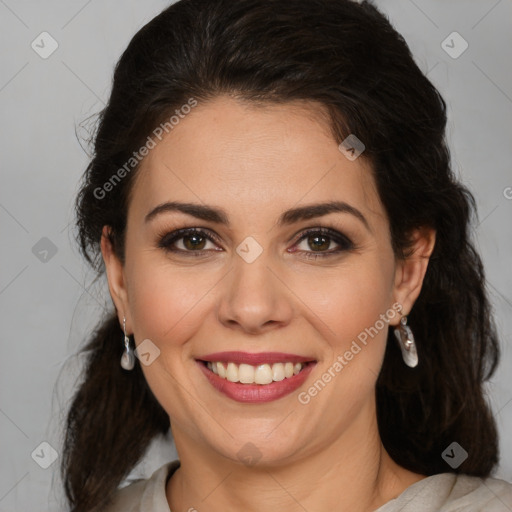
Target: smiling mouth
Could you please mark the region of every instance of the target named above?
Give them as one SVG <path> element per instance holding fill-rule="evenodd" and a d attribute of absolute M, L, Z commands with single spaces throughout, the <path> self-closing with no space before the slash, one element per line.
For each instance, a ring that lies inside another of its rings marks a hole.
<path fill-rule="evenodd" d="M 256 365 L 252 365 L 243 363 L 239 364 L 233 362 L 213 361 L 201 361 L 206 367 L 210 371 L 219 377 L 233 383 L 266 385 L 292 378 L 300 373 L 310 364 L 315 362 L 287 362 L 267 363 Z"/>

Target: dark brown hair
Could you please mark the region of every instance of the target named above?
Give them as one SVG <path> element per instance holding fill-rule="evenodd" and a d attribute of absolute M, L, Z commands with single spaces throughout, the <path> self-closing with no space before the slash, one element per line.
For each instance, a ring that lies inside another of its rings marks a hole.
<path fill-rule="evenodd" d="M 476 210 L 473 194 L 454 178 L 445 141 L 446 107 L 438 91 L 418 68 L 404 40 L 378 10 L 368 2 L 358 3 L 348 0 L 181 0 L 163 11 L 136 34 L 116 65 L 110 100 L 101 113 L 94 139 L 94 155 L 86 170 L 76 202 L 78 243 L 84 256 L 100 276 L 105 272 L 99 245 L 103 226 L 111 226 L 110 239 L 119 258 L 124 262 L 124 238 L 130 193 L 137 166 L 103 196 L 97 193 L 145 142 L 154 129 L 192 97 L 201 104 L 223 93 L 252 102 L 317 101 L 325 107 L 337 144 L 352 132 L 364 142 L 379 193 L 390 222 L 392 247 L 398 259 L 409 256 L 411 229 L 429 225 L 437 230 L 436 244 L 425 277 L 422 291 L 408 317 L 417 341 L 420 363 L 414 370 L 405 366 L 391 332 L 376 390 L 379 431 L 385 448 L 399 465 L 425 475 L 451 471 L 487 477 L 498 461 L 496 426 L 485 398 L 482 384 L 493 374 L 498 360 L 498 342 L 485 287 L 484 269 L 471 241 L 471 226 Z M 143 455 L 152 438 L 169 430 L 169 418 L 150 391 L 137 360 L 134 372 L 124 372 L 119 363 L 123 349 L 121 329 L 115 312 L 99 323 L 84 349 L 88 362 L 68 414 L 61 469 L 67 498 L 73 511 L 99 510 Z M 452 471 L 440 455 L 455 440 L 469 453 L 464 463 Z"/>

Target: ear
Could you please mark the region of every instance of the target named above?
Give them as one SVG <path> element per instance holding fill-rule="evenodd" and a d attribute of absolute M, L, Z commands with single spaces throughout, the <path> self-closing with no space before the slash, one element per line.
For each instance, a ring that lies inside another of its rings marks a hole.
<path fill-rule="evenodd" d="M 411 310 L 420 293 L 430 258 L 435 245 L 436 231 L 432 228 L 426 227 L 422 227 L 414 230 L 411 234 L 411 238 L 414 242 L 411 248 L 411 254 L 404 260 L 397 260 L 395 272 L 394 295 L 395 301 L 402 305 L 403 315 L 407 315 Z M 393 321 L 389 322 L 393 325 L 398 325 L 400 318 L 398 317 Z"/>
<path fill-rule="evenodd" d="M 131 325 L 131 320 L 129 316 L 129 304 L 123 265 L 118 257 L 115 253 L 111 241 L 109 237 L 110 227 L 106 225 L 103 227 L 100 245 L 107 276 L 108 283 L 110 294 L 116 309 L 121 328 L 123 327 L 123 317 L 126 317 L 126 332 L 130 335 Z"/>

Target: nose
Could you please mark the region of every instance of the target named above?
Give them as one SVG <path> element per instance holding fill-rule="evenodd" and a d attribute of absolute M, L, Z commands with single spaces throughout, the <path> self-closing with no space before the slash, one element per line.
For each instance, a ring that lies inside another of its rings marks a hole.
<path fill-rule="evenodd" d="M 235 253 L 232 269 L 222 285 L 220 300 L 218 304 L 218 318 L 225 327 L 232 329 L 236 329 L 249 334 L 261 334 L 267 331 L 283 327 L 290 323 L 294 313 L 293 302 L 293 295 L 271 261 L 267 252 L 263 251 L 256 260 L 249 263 Z"/>

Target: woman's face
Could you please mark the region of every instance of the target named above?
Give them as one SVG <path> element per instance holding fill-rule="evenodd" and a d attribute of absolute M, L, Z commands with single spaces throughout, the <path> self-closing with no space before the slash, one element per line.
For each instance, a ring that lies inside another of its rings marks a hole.
<path fill-rule="evenodd" d="M 141 355 L 142 370 L 156 398 L 169 415 L 178 450 L 197 450 L 204 456 L 224 455 L 227 459 L 265 462 L 292 461 L 343 439 L 350 440 L 353 451 L 375 427 L 374 386 L 381 367 L 389 325 L 397 325 L 401 306 L 406 314 L 418 294 L 426 264 L 410 272 L 395 260 L 391 246 L 388 220 L 377 193 L 369 164 L 362 158 L 350 159 L 341 152 L 313 103 L 257 106 L 220 96 L 212 102 L 198 105 L 146 156 L 138 172 L 128 212 L 125 266 L 113 256 L 104 237 L 102 243 L 111 292 L 121 319 L 126 316 L 127 333 L 133 333 Z M 166 207 L 151 215 L 157 206 L 172 202 L 196 206 L 199 216 Z M 171 233 L 193 227 L 202 233 L 182 233 L 173 238 Z M 337 202 L 340 209 L 328 212 L 320 205 Z M 223 364 L 214 374 L 204 361 Z"/>

